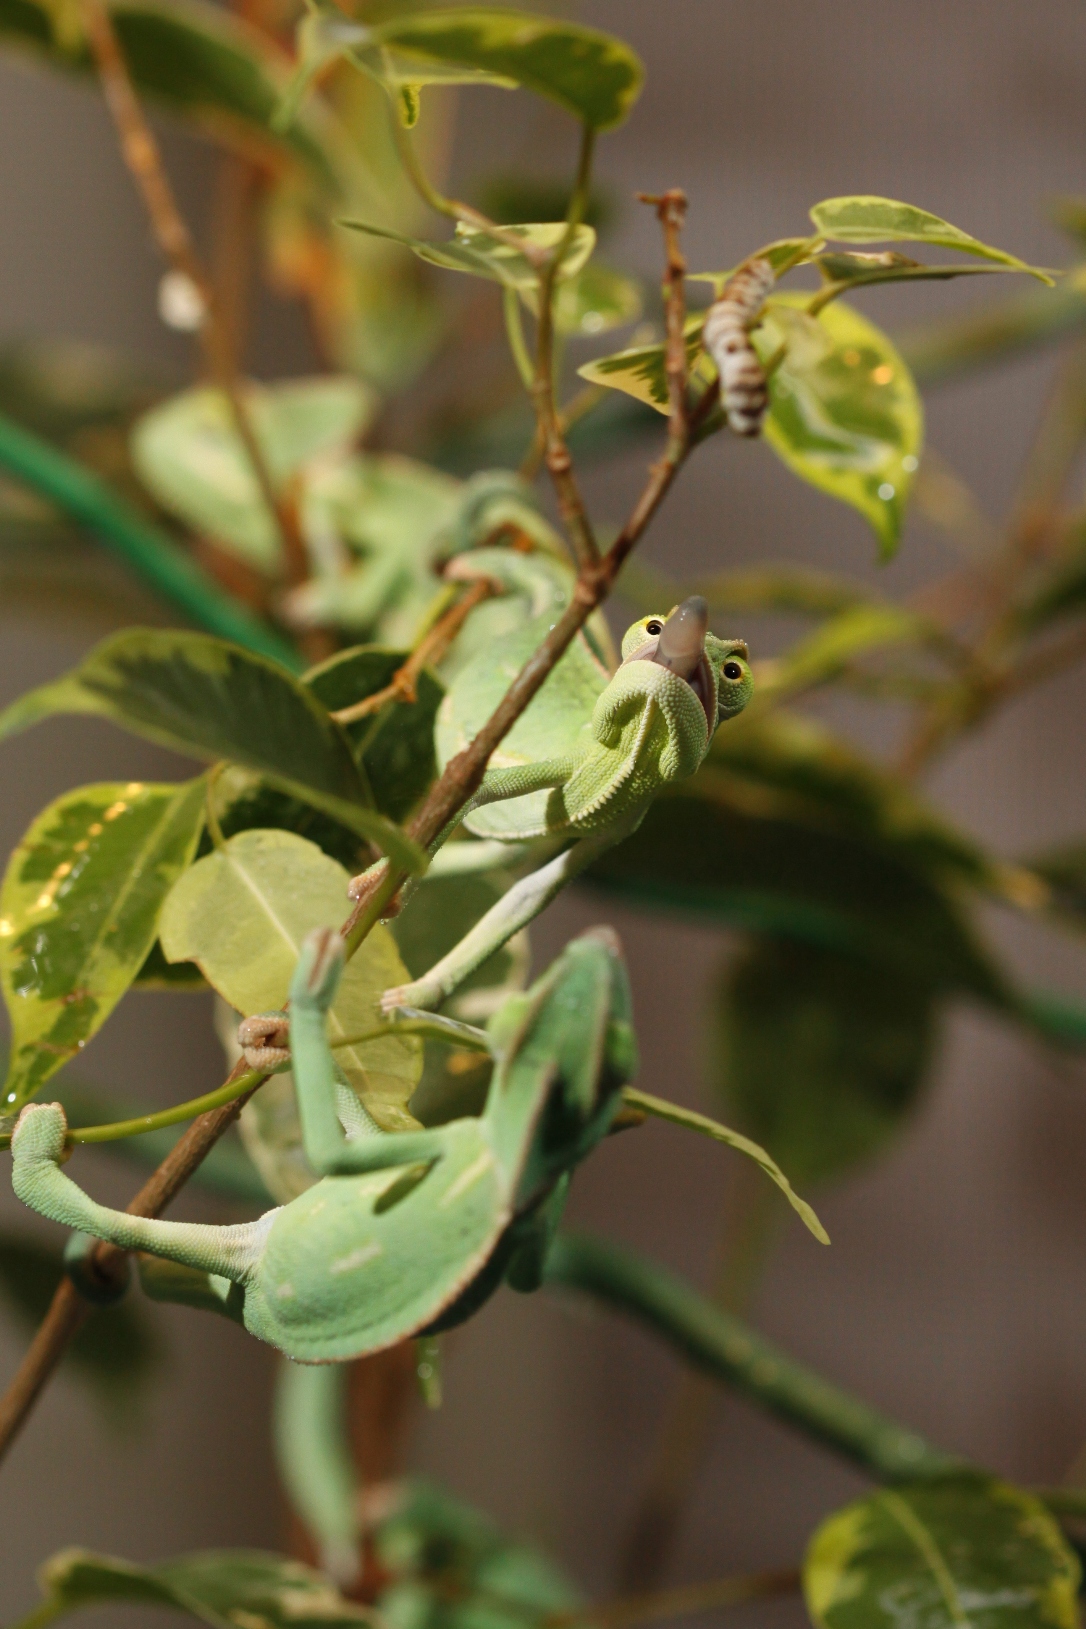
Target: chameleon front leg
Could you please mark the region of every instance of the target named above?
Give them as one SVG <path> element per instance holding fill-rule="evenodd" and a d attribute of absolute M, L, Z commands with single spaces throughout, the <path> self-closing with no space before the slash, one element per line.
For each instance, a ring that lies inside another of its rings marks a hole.
<path fill-rule="evenodd" d="M 644 810 L 640 810 L 600 832 L 586 836 L 545 865 L 516 883 L 479 921 L 452 950 L 419 979 L 408 984 L 386 990 L 381 997 L 381 1009 L 387 1013 L 401 1006 L 429 1009 L 439 1006 L 470 974 L 530 922 L 589 864 L 628 834 L 636 825 Z"/>
<path fill-rule="evenodd" d="M 164 1221 L 133 1216 L 96 1203 L 58 1167 L 65 1156 L 66 1118 L 60 1104 L 29 1104 L 23 1109 L 12 1136 L 12 1182 L 15 1193 L 24 1203 L 56 1222 L 129 1250 L 144 1251 L 242 1285 L 258 1264 L 273 1211 L 254 1222 L 226 1227 Z"/>
<path fill-rule="evenodd" d="M 428 852 L 432 858 L 442 851 L 447 841 L 472 811 L 487 805 L 558 787 L 567 781 L 578 761 L 575 754 L 536 763 L 489 770 L 478 790 L 440 832 L 429 846 Z M 353 877 L 348 885 L 348 896 L 356 900 L 375 876 L 387 872 L 390 863 L 383 857 L 365 871 Z M 496 845 L 471 844 L 472 851 L 486 851 L 486 866 L 497 862 Z M 410 878 L 404 885 L 399 897 L 403 904 L 425 878 Z M 515 845 L 509 854 L 509 845 L 499 845 L 507 850 L 506 863 L 514 863 L 525 845 Z M 446 874 L 475 868 L 454 859 Z M 446 871 L 444 866 L 429 874 L 439 875 Z"/>

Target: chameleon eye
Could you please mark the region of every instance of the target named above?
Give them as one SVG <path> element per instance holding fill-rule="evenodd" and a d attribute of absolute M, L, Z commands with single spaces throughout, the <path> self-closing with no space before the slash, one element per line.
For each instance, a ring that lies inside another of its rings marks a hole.
<path fill-rule="evenodd" d="M 743 675 L 743 671 L 741 666 L 738 662 L 732 661 L 725 663 L 722 670 L 724 677 L 733 682 L 739 680 Z"/>
<path fill-rule="evenodd" d="M 654 636 L 659 635 L 663 629 L 663 622 L 658 619 L 651 619 L 645 625 L 647 634 Z"/>

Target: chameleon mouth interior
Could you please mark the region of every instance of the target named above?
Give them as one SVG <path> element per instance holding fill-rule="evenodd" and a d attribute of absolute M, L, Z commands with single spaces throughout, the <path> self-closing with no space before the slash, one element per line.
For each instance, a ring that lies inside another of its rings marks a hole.
<path fill-rule="evenodd" d="M 708 604 L 702 596 L 691 596 L 672 611 L 660 633 L 632 652 L 627 661 L 651 661 L 666 668 L 688 685 L 696 694 L 704 712 L 708 729 L 712 733 L 714 721 L 715 703 L 711 670 L 703 647 L 708 626 Z"/>

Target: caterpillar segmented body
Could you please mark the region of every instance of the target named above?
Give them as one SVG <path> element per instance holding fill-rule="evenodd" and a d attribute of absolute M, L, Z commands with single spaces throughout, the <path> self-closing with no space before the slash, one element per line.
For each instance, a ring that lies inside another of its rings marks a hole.
<path fill-rule="evenodd" d="M 749 338 L 749 330 L 755 321 L 775 280 L 772 266 L 764 259 L 755 258 L 743 265 L 725 285 L 721 297 L 709 308 L 702 332 L 703 345 L 719 372 L 721 399 L 729 428 L 737 435 L 751 437 L 759 435 L 766 412 L 768 397 L 765 373 Z"/>

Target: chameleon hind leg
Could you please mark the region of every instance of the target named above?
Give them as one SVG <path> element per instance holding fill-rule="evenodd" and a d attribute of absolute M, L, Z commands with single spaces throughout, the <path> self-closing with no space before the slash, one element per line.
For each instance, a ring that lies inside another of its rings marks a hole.
<path fill-rule="evenodd" d="M 320 1176 L 353 1174 L 390 1168 L 407 1163 L 438 1157 L 445 1149 L 440 1130 L 384 1134 L 376 1129 L 348 1137 L 336 1111 L 336 1070 L 327 1037 L 326 1020 L 344 965 L 344 943 L 337 930 L 320 928 L 307 935 L 290 986 L 290 1041 L 304 1151 L 311 1168 Z"/>
<path fill-rule="evenodd" d="M 133 1216 L 98 1204 L 59 1168 L 65 1152 L 66 1118 L 60 1104 L 31 1104 L 24 1108 L 12 1136 L 12 1185 L 17 1196 L 27 1205 L 56 1222 L 129 1250 L 144 1251 L 241 1285 L 258 1264 L 272 1213 L 254 1222 L 226 1227 L 164 1221 Z"/>
<path fill-rule="evenodd" d="M 625 837 L 640 817 L 641 810 L 627 820 L 580 839 L 574 845 L 515 884 L 440 961 L 418 980 L 386 990 L 381 997 L 381 1009 L 387 1013 L 401 1006 L 430 1010 L 440 1005 L 470 974 L 538 915 L 569 883 L 601 854 Z"/>

